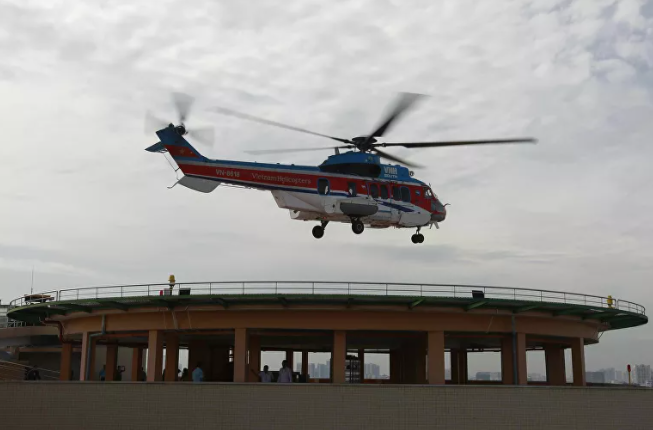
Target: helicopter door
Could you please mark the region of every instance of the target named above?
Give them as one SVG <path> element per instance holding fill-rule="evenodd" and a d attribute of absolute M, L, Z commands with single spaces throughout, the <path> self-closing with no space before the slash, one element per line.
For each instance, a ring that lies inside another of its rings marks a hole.
<path fill-rule="evenodd" d="M 389 198 L 389 190 L 387 184 L 381 183 L 368 183 L 368 187 L 369 197 L 375 200 L 377 204 L 378 208 L 378 212 L 374 216 L 375 220 L 386 221 L 390 221 L 393 217 L 393 211 L 397 210 L 385 204 Z"/>
<path fill-rule="evenodd" d="M 317 182 L 318 195 L 321 199 L 322 204 L 326 213 L 331 214 L 335 212 L 335 199 L 331 195 L 330 183 L 328 179 L 324 178 L 319 178 Z"/>

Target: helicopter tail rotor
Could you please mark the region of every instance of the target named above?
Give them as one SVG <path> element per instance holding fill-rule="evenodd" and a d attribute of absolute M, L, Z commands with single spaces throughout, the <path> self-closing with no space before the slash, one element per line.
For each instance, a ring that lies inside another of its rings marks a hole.
<path fill-rule="evenodd" d="M 177 114 L 177 125 L 172 124 L 178 134 L 182 136 L 186 135 L 200 143 L 208 146 L 212 146 L 214 142 L 215 134 L 213 127 L 195 128 L 190 129 L 186 126 L 186 122 L 189 116 L 194 100 L 193 96 L 178 92 L 174 92 L 170 95 Z M 170 123 L 155 116 L 148 110 L 145 117 L 145 130 L 148 134 L 170 126 Z M 150 150 L 151 147 L 146 150 Z"/>

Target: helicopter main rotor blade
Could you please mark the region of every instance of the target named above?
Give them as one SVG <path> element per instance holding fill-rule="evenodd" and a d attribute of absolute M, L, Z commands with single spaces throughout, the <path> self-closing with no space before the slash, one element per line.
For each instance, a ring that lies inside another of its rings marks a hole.
<path fill-rule="evenodd" d="M 282 153 L 305 152 L 311 151 L 328 150 L 336 149 L 351 148 L 355 147 L 352 145 L 345 145 L 341 146 L 320 147 L 316 148 L 296 148 L 282 149 L 260 150 L 249 150 L 244 152 L 251 154 L 261 154 Z"/>
<path fill-rule="evenodd" d="M 214 135 L 215 135 L 213 127 L 205 127 L 207 128 L 192 129 L 187 131 L 187 135 L 202 143 L 209 146 L 213 145 L 214 141 Z"/>
<path fill-rule="evenodd" d="M 186 94 L 178 92 L 173 92 L 172 95 L 173 101 L 177 110 L 179 115 L 179 119 L 180 123 L 184 123 L 186 120 L 190 111 L 191 105 L 193 104 L 194 98 Z"/>
<path fill-rule="evenodd" d="M 292 126 L 269 120 L 242 113 L 228 109 L 219 107 L 217 107 L 212 109 L 221 114 L 237 117 L 243 119 L 252 121 L 264 124 L 278 127 L 290 130 L 301 132 L 313 135 L 327 138 L 344 143 L 351 143 L 351 140 L 347 139 L 344 139 L 314 132 L 304 129 Z"/>
<path fill-rule="evenodd" d="M 397 162 L 404 165 L 408 167 L 412 167 L 416 168 L 421 167 L 420 165 L 410 162 L 406 160 L 390 154 L 380 150 L 377 148 L 372 149 L 381 157 Z"/>
<path fill-rule="evenodd" d="M 152 133 L 159 130 L 168 127 L 168 122 L 161 119 L 152 115 L 150 111 L 147 111 L 145 118 L 145 131 L 147 134 Z"/>
<path fill-rule="evenodd" d="M 386 118 L 376 130 L 366 139 L 365 144 L 367 144 L 374 137 L 379 137 L 383 136 L 393 123 L 395 121 L 411 107 L 420 97 L 425 97 L 421 94 L 411 93 L 401 93 L 395 104 L 394 108 L 390 111 Z"/>
<path fill-rule="evenodd" d="M 474 145 L 489 144 L 500 144 L 523 143 L 535 143 L 538 141 L 533 138 L 516 138 L 512 139 L 504 139 L 482 140 L 451 141 L 421 142 L 391 143 L 383 143 L 373 144 L 372 147 L 376 148 L 377 146 L 384 147 L 388 147 L 399 146 L 409 148 L 445 147 L 452 146 Z"/>

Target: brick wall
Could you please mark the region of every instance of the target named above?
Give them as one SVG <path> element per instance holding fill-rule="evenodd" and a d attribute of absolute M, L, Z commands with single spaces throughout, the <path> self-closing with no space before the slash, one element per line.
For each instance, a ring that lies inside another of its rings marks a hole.
<path fill-rule="evenodd" d="M 427 428 L 452 430 L 461 429 L 611 429 L 653 429 L 653 390 L 608 388 L 465 386 L 416 386 L 297 384 L 290 386 L 271 384 L 115 383 L 81 382 L 0 382 L 0 414 L 3 428 L 14 429 L 21 428 L 114 429 L 118 428 L 189 429 L 215 428 L 226 429 L 410 429 Z"/>

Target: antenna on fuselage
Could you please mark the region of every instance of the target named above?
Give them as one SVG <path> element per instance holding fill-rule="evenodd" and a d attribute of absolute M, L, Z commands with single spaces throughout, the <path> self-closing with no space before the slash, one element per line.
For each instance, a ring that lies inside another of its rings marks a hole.
<path fill-rule="evenodd" d="M 335 147 L 335 155 L 340 155 L 340 153 L 339 148 Z"/>

